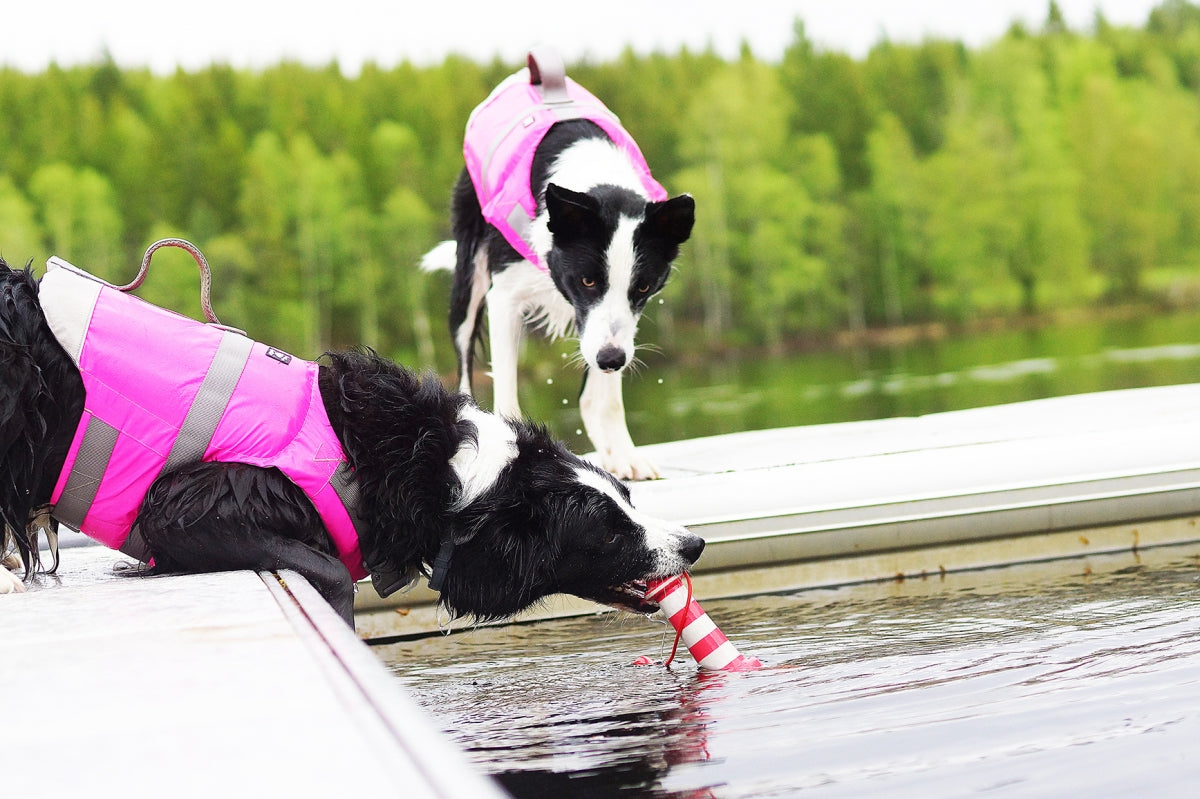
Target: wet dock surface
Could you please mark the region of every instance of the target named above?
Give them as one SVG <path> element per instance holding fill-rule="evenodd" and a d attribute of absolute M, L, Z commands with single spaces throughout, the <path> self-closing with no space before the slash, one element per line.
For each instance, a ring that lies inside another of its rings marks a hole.
<path fill-rule="evenodd" d="M 0 782 L 6 796 L 390 796 L 473 797 L 499 795 L 493 784 L 478 776 L 389 676 L 376 659 L 301 578 L 249 572 L 157 577 L 119 576 L 111 568 L 122 556 L 96 546 L 65 549 L 60 575 L 40 578 L 25 594 L 0 597 L 0 680 L 4 687 L 0 745 L 6 766 Z"/>

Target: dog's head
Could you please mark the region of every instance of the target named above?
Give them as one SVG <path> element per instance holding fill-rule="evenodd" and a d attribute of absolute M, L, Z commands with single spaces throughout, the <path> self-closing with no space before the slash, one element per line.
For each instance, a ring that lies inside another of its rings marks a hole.
<path fill-rule="evenodd" d="M 681 527 L 640 513 L 631 505 L 628 489 L 613 477 L 575 456 L 539 426 L 506 420 L 470 406 L 462 416 L 475 425 L 476 437 L 464 443 L 450 464 L 462 484 L 452 526 L 455 546 L 442 589 L 442 601 L 453 611 L 482 618 L 506 618 L 555 593 L 566 593 L 637 612 L 653 612 L 657 607 L 643 598 L 646 580 L 687 571 L 700 555 L 705 542 Z"/>
<path fill-rule="evenodd" d="M 694 222 L 694 200 L 687 194 L 660 202 L 648 201 L 632 190 L 611 185 L 600 185 L 583 194 L 550 183 L 545 190 L 545 202 L 552 245 L 546 257 L 547 267 L 557 287 L 574 308 L 581 352 L 588 366 L 606 372 L 620 371 L 633 360 L 637 324 L 644 306 L 665 284 L 681 244 L 689 238 Z"/>

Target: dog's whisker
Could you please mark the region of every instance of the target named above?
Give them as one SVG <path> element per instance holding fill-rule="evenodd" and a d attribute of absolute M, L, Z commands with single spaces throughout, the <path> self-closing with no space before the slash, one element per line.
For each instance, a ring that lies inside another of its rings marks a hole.
<path fill-rule="evenodd" d="M 580 350 L 576 349 L 569 359 L 566 361 L 566 365 L 578 369 L 583 369 L 587 367 L 586 359 Z"/>
<path fill-rule="evenodd" d="M 658 354 L 662 354 L 663 350 L 657 345 L 653 343 L 639 343 L 635 345 L 635 352 L 644 350 Z"/>

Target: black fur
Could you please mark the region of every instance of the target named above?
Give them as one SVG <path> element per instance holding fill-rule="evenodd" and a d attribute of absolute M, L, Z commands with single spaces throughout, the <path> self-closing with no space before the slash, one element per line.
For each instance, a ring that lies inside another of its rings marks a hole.
<path fill-rule="evenodd" d="M 83 409 L 84 396 L 83 383 L 67 355 L 50 332 L 37 301 L 37 286 L 28 265 L 24 270 L 14 271 L 0 258 L 0 462 L 4 470 L 0 480 L 0 519 L 3 523 L 0 552 L 15 544 L 26 566 L 25 579 L 40 564 L 36 532 L 26 529 L 31 516 L 48 502 L 70 446 L 74 430 Z"/>
<path fill-rule="evenodd" d="M 614 498 L 580 481 L 579 469 L 599 475 L 627 502 L 625 487 L 573 455 L 538 425 L 512 421 L 518 453 L 481 496 L 460 509 L 457 503 L 463 488 L 451 460 L 464 444 L 475 444 L 481 431 L 461 414 L 473 402 L 465 395 L 446 391 L 434 375 L 421 377 L 369 351 L 328 353 L 320 368 L 319 387 L 328 416 L 360 483 L 361 552 L 370 571 L 413 576 L 427 569 L 447 537 L 456 545 L 440 600 L 451 612 L 489 619 L 507 617 L 557 591 L 643 610 L 649 609 L 622 586 L 687 568 L 699 555 L 704 541 L 679 529 L 668 532 L 669 546 L 650 547 L 646 528 L 635 522 Z M 302 491 L 278 471 L 236 463 L 194 463 L 161 475 L 145 495 L 136 522 L 149 546 L 157 572 L 206 572 L 236 569 L 294 569 L 305 576 L 352 625 L 353 585 L 314 507 Z M 84 390 L 78 372 L 45 323 L 30 270 L 12 271 L 0 260 L 0 469 L 0 511 L 29 564 L 37 562 L 25 531 L 33 512 L 48 503 L 83 408 Z"/>

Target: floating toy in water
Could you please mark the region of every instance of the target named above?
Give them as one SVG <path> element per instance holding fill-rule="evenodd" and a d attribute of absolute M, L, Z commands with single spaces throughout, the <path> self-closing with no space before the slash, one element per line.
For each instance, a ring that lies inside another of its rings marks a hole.
<path fill-rule="evenodd" d="M 663 665 L 669 665 L 674 658 L 679 641 L 683 641 L 701 668 L 710 670 L 747 671 L 761 669 L 762 663 L 755 658 L 743 656 L 719 629 L 693 597 L 690 576 L 686 574 L 650 581 L 647 586 L 646 598 L 658 603 L 676 631 L 676 638 L 670 655 Z M 634 665 L 649 665 L 654 662 L 643 655 L 634 661 Z"/>

